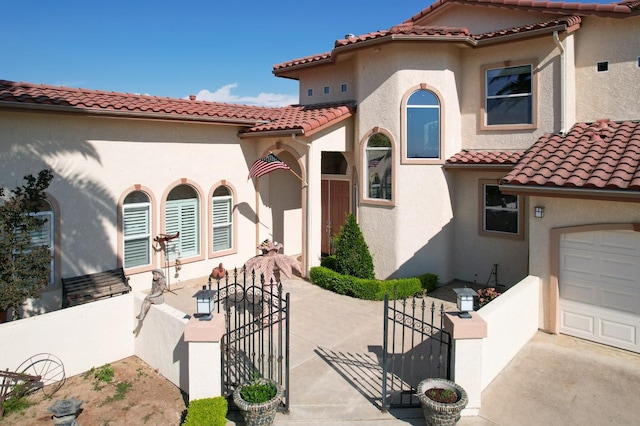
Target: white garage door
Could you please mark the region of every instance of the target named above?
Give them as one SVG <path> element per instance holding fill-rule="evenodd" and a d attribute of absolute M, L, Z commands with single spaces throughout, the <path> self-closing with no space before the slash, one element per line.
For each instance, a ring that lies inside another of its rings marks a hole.
<path fill-rule="evenodd" d="M 559 278 L 560 300 L 560 332 L 582 338 L 640 353 L 640 233 L 629 231 L 596 231 L 566 234 L 560 240 L 560 265 Z"/>

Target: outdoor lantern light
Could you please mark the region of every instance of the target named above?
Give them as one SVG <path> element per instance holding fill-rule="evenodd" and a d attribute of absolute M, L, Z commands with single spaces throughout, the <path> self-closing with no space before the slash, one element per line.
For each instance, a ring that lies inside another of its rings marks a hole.
<path fill-rule="evenodd" d="M 474 299 L 477 294 L 473 289 L 467 288 L 455 288 L 454 290 L 457 294 L 457 307 L 460 312 L 459 315 L 460 318 L 471 318 L 470 311 L 474 311 Z"/>
<path fill-rule="evenodd" d="M 212 319 L 212 315 L 214 299 L 215 290 L 207 289 L 204 285 L 194 296 L 196 299 L 196 312 L 193 316 L 202 321 L 208 321 Z"/>
<path fill-rule="evenodd" d="M 535 207 L 534 208 L 534 214 L 536 218 L 543 218 L 544 216 L 544 214 L 545 208 L 541 206 L 537 206 Z"/>

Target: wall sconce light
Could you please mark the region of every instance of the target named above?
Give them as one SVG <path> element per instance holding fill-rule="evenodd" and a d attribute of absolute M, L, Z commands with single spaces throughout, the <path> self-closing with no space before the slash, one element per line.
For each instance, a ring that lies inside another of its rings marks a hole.
<path fill-rule="evenodd" d="M 542 218 L 544 217 L 545 207 L 541 206 L 538 206 L 534 207 L 534 214 L 536 218 Z"/>
<path fill-rule="evenodd" d="M 468 288 L 457 288 L 453 289 L 457 294 L 457 307 L 460 312 L 458 315 L 461 318 L 471 318 L 471 314 L 469 314 L 470 311 L 474 311 L 474 299 L 477 294 L 473 289 Z"/>
<path fill-rule="evenodd" d="M 214 305 L 214 296 L 215 290 L 207 289 L 204 285 L 201 291 L 200 289 L 194 296 L 196 299 L 196 312 L 193 317 L 199 318 L 200 321 L 208 321 L 212 319 L 212 313 Z"/>

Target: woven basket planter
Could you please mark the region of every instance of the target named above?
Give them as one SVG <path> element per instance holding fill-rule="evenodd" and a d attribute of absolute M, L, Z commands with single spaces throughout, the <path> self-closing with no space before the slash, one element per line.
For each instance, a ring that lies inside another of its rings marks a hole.
<path fill-rule="evenodd" d="M 242 399 L 240 392 L 241 392 L 242 386 L 237 387 L 233 393 L 233 400 L 236 406 L 241 410 L 246 426 L 265 426 L 272 425 L 274 421 L 276 413 L 276 410 L 281 401 L 283 394 L 282 388 L 276 382 L 276 395 L 271 399 L 262 403 L 250 403 Z M 262 378 L 257 381 L 263 383 L 268 383 L 268 380 Z"/>
<path fill-rule="evenodd" d="M 460 386 L 454 382 L 449 380 L 437 378 L 430 378 L 422 381 L 418 384 L 416 395 L 421 403 L 424 415 L 427 425 L 436 426 L 451 426 L 456 424 L 460 418 L 460 413 L 466 406 L 468 402 L 468 397 L 466 391 Z M 455 392 L 458 396 L 458 400 L 454 403 L 443 403 L 434 401 L 425 394 L 428 390 L 434 388 L 448 389 Z"/>

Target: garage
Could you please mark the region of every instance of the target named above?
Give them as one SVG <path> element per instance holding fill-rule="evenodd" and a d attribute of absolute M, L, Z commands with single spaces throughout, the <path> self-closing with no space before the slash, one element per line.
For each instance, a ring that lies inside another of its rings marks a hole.
<path fill-rule="evenodd" d="M 580 232 L 563 234 L 560 239 L 559 280 L 559 302 L 560 318 L 559 331 L 565 334 L 640 353 L 640 232 L 622 230 Z"/>

